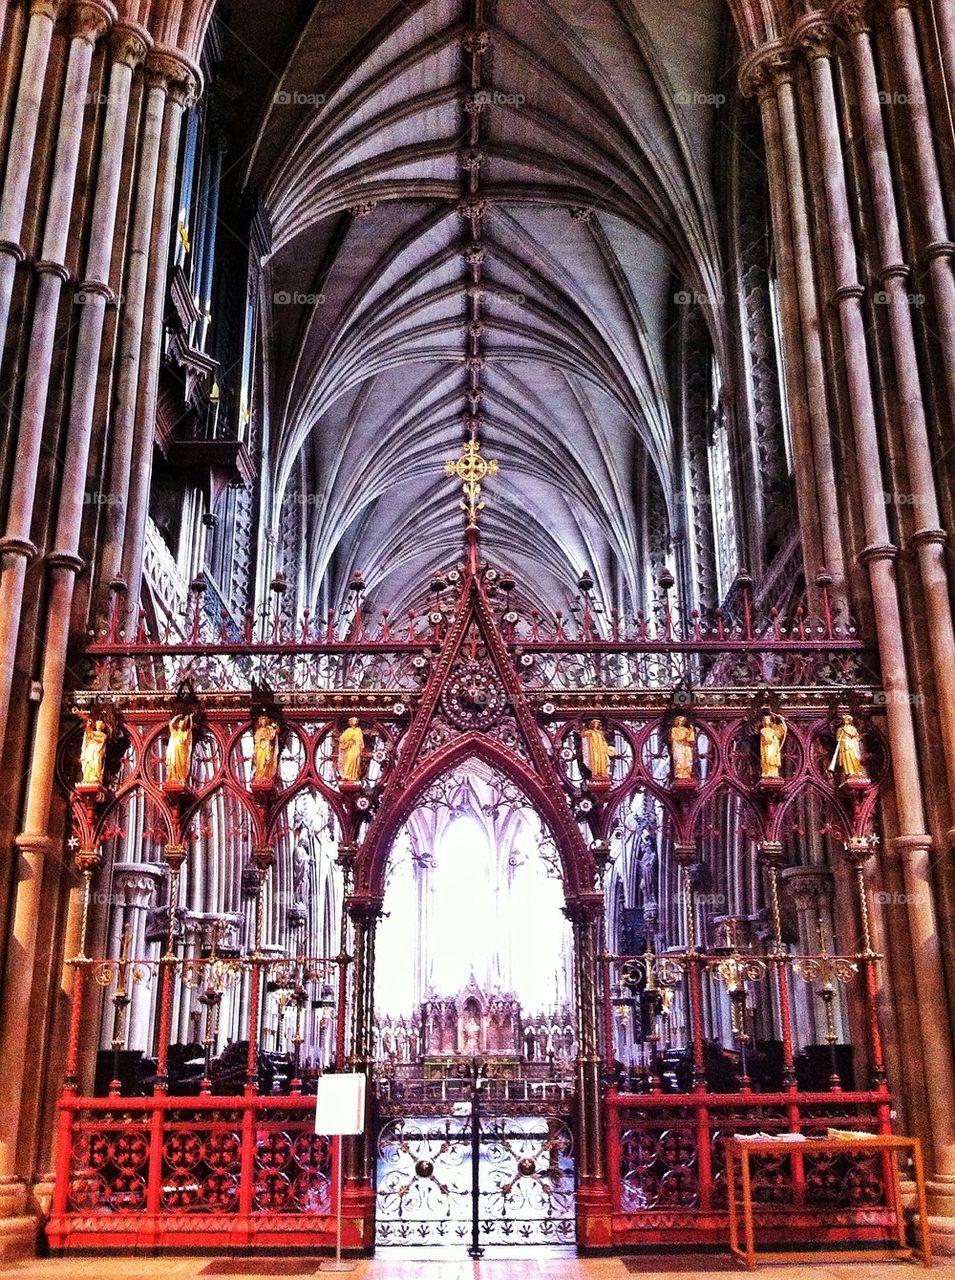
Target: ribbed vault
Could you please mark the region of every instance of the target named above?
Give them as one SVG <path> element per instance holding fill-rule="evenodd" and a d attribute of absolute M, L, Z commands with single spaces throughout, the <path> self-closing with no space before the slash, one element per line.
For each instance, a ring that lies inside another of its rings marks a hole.
<path fill-rule="evenodd" d="M 262 192 L 274 229 L 263 337 L 272 527 L 279 527 L 284 504 L 299 503 L 306 525 L 303 583 L 311 600 L 337 603 L 355 566 L 382 601 L 407 601 L 424 575 L 457 554 L 461 516 L 442 462 L 457 455 L 470 423 L 502 474 L 486 488 L 483 553 L 513 569 L 528 597 L 557 604 L 582 568 L 589 567 L 606 602 L 641 599 L 639 475 L 648 459 L 671 510 L 676 489 L 668 362 L 675 290 L 690 289 L 701 298 L 717 360 L 722 359 L 721 272 L 709 178 L 722 8 L 718 1 L 665 6 L 596 0 L 584 10 L 572 0 L 429 0 L 393 6 L 326 4 L 316 9 L 288 61 L 250 155 L 245 181 Z"/>

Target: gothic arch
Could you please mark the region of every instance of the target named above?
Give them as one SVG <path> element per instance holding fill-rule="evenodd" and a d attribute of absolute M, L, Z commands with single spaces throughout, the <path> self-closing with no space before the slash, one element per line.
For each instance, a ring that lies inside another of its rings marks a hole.
<path fill-rule="evenodd" d="M 439 749 L 418 765 L 395 800 L 378 814 L 359 855 L 356 871 L 356 893 L 377 897 L 383 896 L 386 870 L 392 847 L 400 829 L 428 787 L 444 774 L 473 756 L 497 769 L 521 790 L 553 836 L 562 867 L 565 898 L 570 899 L 593 884 L 593 859 L 571 818 L 562 794 L 556 796 L 525 762 L 492 739 L 476 733 L 467 733 Z"/>

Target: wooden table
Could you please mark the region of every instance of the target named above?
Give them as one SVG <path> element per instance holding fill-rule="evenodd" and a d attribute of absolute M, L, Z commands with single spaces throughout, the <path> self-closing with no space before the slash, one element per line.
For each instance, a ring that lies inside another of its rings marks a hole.
<path fill-rule="evenodd" d="M 724 1140 L 729 1212 L 730 1248 L 734 1255 L 745 1262 L 747 1270 L 755 1269 L 757 1259 L 774 1262 L 814 1259 L 843 1260 L 856 1258 L 905 1260 L 913 1257 L 916 1251 L 906 1246 L 905 1231 L 897 1157 L 899 1152 L 911 1150 L 914 1161 L 922 1261 L 927 1268 L 932 1264 L 928 1225 L 923 1159 L 919 1139 L 890 1135 L 869 1135 L 855 1138 L 810 1138 L 799 1142 L 753 1137 L 731 1137 Z M 889 1197 L 895 1211 L 899 1245 L 898 1249 L 849 1249 L 824 1253 L 820 1251 L 763 1251 L 757 1256 L 754 1239 L 754 1223 L 750 1158 L 754 1154 L 804 1156 L 814 1154 L 834 1154 L 843 1151 L 886 1152 L 890 1178 Z M 740 1163 L 744 1238 L 745 1248 L 739 1246 L 738 1209 L 736 1198 L 736 1160 Z"/>

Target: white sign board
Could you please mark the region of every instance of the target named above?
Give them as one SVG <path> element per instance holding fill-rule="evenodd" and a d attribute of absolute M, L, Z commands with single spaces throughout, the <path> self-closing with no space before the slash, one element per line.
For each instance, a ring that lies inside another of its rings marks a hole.
<path fill-rule="evenodd" d="M 365 1092 L 366 1077 L 360 1073 L 338 1074 L 321 1075 L 317 1084 L 315 1131 L 318 1135 L 333 1136 L 360 1134 L 364 1131 Z"/>

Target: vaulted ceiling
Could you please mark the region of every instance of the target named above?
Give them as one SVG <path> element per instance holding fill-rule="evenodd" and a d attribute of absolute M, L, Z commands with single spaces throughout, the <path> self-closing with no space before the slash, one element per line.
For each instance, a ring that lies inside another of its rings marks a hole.
<path fill-rule="evenodd" d="M 256 46 L 257 30 L 240 6 L 227 16 L 227 33 L 267 104 L 249 131 L 242 181 L 262 194 L 274 228 L 261 337 L 273 526 L 284 502 L 299 502 L 309 524 L 306 573 L 309 596 L 317 601 L 322 581 L 333 604 L 356 567 L 382 602 L 406 603 L 431 571 L 459 555 L 463 517 L 444 467 L 474 430 L 501 473 L 485 485 L 482 554 L 513 571 L 530 597 L 558 602 L 586 566 L 609 601 L 620 581 L 636 588 L 641 515 L 635 478 L 647 455 L 669 501 L 674 486 L 668 357 L 675 288 L 699 291 L 720 358 L 720 265 L 712 182 L 716 94 L 726 16 L 719 0 L 429 0 L 414 2 L 331 0 L 314 8 L 284 49 L 275 35 Z M 295 28 L 285 0 L 276 0 L 276 24 Z"/>

